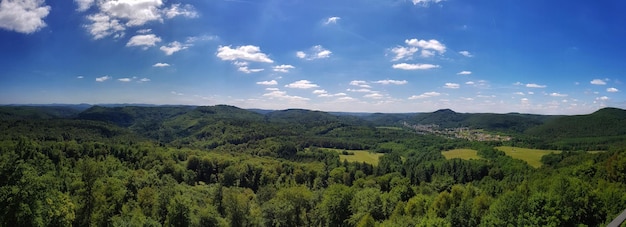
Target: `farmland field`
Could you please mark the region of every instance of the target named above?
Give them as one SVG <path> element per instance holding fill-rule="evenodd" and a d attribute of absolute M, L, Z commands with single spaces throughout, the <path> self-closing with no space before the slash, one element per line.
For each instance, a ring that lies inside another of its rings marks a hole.
<path fill-rule="evenodd" d="M 454 149 L 452 150 L 446 151 L 442 152 L 442 153 L 446 159 L 449 159 L 458 158 L 466 160 L 475 159 L 481 159 L 480 155 L 479 157 L 476 150 L 470 149 Z"/>
<path fill-rule="evenodd" d="M 367 150 L 349 150 L 335 149 L 325 148 L 326 150 L 338 152 L 340 155 L 340 159 L 343 163 L 344 160 L 346 160 L 349 162 L 363 162 L 368 163 L 373 165 L 377 165 L 380 157 L 384 155 L 385 154 L 379 153 L 374 153 Z M 349 153 L 353 153 L 353 155 L 346 155 L 340 154 L 344 151 L 349 152 Z"/>
<path fill-rule="evenodd" d="M 561 153 L 561 151 L 555 150 L 548 150 L 532 149 L 515 147 L 505 146 L 495 147 L 499 150 L 514 158 L 522 160 L 527 162 L 531 166 L 537 168 L 542 165 L 541 160 L 542 156 L 552 153 Z"/>

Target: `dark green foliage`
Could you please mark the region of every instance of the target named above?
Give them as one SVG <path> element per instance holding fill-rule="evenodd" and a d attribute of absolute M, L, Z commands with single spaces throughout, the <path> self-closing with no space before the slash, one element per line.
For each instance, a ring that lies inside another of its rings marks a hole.
<path fill-rule="evenodd" d="M 373 126 L 399 126 L 395 124 L 379 124 L 390 119 L 406 119 L 404 114 L 387 118 L 379 114 L 361 119 L 364 115 L 333 115 L 317 111 L 291 110 L 262 114 L 228 106 L 206 107 L 93 107 L 76 118 L 35 108 L 2 110 L 19 113 L 0 120 L 0 226 L 337 226 L 604 226 L 626 207 L 626 153 L 618 140 L 623 136 L 606 133 L 604 137 L 591 137 L 578 141 L 572 138 L 553 140 L 522 135 L 507 143 L 528 146 L 605 146 L 607 151 L 596 153 L 569 151 L 543 156 L 544 167 L 535 169 L 494 149 L 500 142 L 473 142 L 430 135 L 421 135 L 399 128 Z M 543 118 L 532 115 L 470 115 L 444 110 L 432 114 L 431 120 L 445 120 L 452 124 L 470 124 L 515 131 L 557 116 Z M 377 164 L 340 162 L 339 153 L 319 148 L 366 149 L 385 152 Z M 480 152 L 481 160 L 445 159 L 440 152 L 454 148 L 471 148 Z M 608 109 L 586 116 L 585 120 L 609 119 L 610 124 L 622 124 L 621 110 Z M 481 121 L 480 116 L 494 118 L 493 122 Z"/>

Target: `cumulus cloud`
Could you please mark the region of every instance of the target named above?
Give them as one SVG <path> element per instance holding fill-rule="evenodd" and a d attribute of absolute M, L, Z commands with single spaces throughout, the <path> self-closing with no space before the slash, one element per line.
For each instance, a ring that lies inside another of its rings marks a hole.
<path fill-rule="evenodd" d="M 278 84 L 276 80 L 272 80 L 270 81 L 262 81 L 256 82 L 256 84 L 261 85 L 271 86 L 276 85 Z"/>
<path fill-rule="evenodd" d="M 458 53 L 466 57 L 473 57 L 473 55 L 468 51 L 459 51 Z"/>
<path fill-rule="evenodd" d="M 108 76 L 101 76 L 103 77 L 99 77 L 95 79 L 97 82 L 103 82 L 107 80 L 112 79 L 112 77 Z"/>
<path fill-rule="evenodd" d="M 377 99 L 381 99 L 385 96 L 379 93 L 374 92 L 374 93 L 367 94 L 362 97 L 366 98 Z"/>
<path fill-rule="evenodd" d="M 443 1 L 444 0 L 412 0 L 412 3 L 417 6 L 428 7 L 430 4 L 435 3 L 439 3 Z"/>
<path fill-rule="evenodd" d="M 399 46 L 394 48 L 393 47 L 390 51 L 396 56 L 392 59 L 392 61 L 396 61 L 404 59 L 408 60 L 412 59 L 412 57 L 418 50 L 418 48 L 416 47 L 407 47 Z"/>
<path fill-rule="evenodd" d="M 123 82 L 130 82 L 133 80 L 130 78 L 121 78 L 119 79 L 118 80 L 118 81 Z"/>
<path fill-rule="evenodd" d="M 325 22 L 323 23 L 326 25 L 332 24 L 336 24 L 341 18 L 336 16 L 331 17 L 327 18 Z"/>
<path fill-rule="evenodd" d="M 554 92 L 556 93 L 551 93 L 550 96 L 555 97 L 566 97 L 569 95 L 565 94 L 558 93 Z"/>
<path fill-rule="evenodd" d="M 230 61 L 239 60 L 244 60 L 249 61 L 269 63 L 273 63 L 273 60 L 269 58 L 266 54 L 261 52 L 260 48 L 258 46 L 248 45 L 243 46 L 239 46 L 233 49 L 231 46 L 220 46 L 217 51 L 216 56 L 223 60 L 232 60 Z"/>
<path fill-rule="evenodd" d="M 83 76 L 78 76 L 75 78 L 79 79 L 83 79 L 85 77 Z"/>
<path fill-rule="evenodd" d="M 542 85 L 531 83 L 524 85 L 529 88 L 544 88 L 548 87 L 546 85 Z"/>
<path fill-rule="evenodd" d="M 128 47 L 136 46 L 140 46 L 146 49 L 149 47 L 157 45 L 156 44 L 156 43 L 161 41 L 161 38 L 153 34 L 147 34 L 145 35 L 136 35 L 130 38 L 126 45 Z"/>
<path fill-rule="evenodd" d="M 289 69 L 294 69 L 295 67 L 291 65 L 278 65 L 273 67 L 273 71 L 286 73 L 289 72 Z"/>
<path fill-rule="evenodd" d="M 395 85 L 403 85 L 408 83 L 408 81 L 404 80 L 380 80 L 378 81 L 372 82 L 375 83 L 386 85 L 392 84 Z"/>
<path fill-rule="evenodd" d="M 148 78 L 142 78 L 137 82 L 144 83 L 142 82 L 147 82 L 152 81 Z"/>
<path fill-rule="evenodd" d="M 347 89 L 347 91 L 352 92 L 368 93 L 372 92 L 372 90 L 366 88 L 363 88 L 359 89 Z"/>
<path fill-rule="evenodd" d="M 321 59 L 331 57 L 329 56 L 333 53 L 331 51 L 326 49 L 320 45 L 318 45 L 311 47 L 307 52 L 303 51 L 299 51 L 295 53 L 298 58 L 309 60 Z"/>
<path fill-rule="evenodd" d="M 310 99 L 298 96 L 293 96 L 287 95 L 287 93 L 285 91 L 275 90 L 270 92 L 262 95 L 265 97 L 267 97 L 271 99 L 276 99 L 294 101 L 306 101 Z"/>
<path fill-rule="evenodd" d="M 434 39 L 426 40 L 420 40 L 413 38 L 415 39 L 405 40 L 405 43 L 410 46 L 419 47 L 425 50 L 432 50 L 438 52 L 439 54 L 443 54 L 446 50 L 446 46 L 438 41 Z"/>
<path fill-rule="evenodd" d="M 232 63 L 237 66 L 238 66 L 238 71 L 246 73 L 254 73 L 264 71 L 264 69 L 250 69 L 248 66 L 249 63 L 247 62 L 242 62 L 236 61 Z"/>
<path fill-rule="evenodd" d="M 418 95 L 414 95 L 408 98 L 408 99 L 412 100 L 417 99 L 421 99 L 433 97 L 439 96 L 442 94 L 437 92 L 432 91 L 434 92 L 426 92 L 422 94 Z"/>
<path fill-rule="evenodd" d="M 328 93 L 327 91 L 322 89 L 323 90 L 315 90 L 311 93 L 319 95 L 317 96 L 320 97 L 332 97 L 345 96 L 348 95 L 344 93 L 340 93 L 332 94 Z"/>
<path fill-rule="evenodd" d="M 592 84 L 595 85 L 606 85 L 606 81 L 601 79 L 595 79 L 589 82 Z"/>
<path fill-rule="evenodd" d="M 475 82 L 471 81 L 468 81 L 464 83 L 467 85 L 475 85 Z"/>
<path fill-rule="evenodd" d="M 301 80 L 297 81 L 287 85 L 284 86 L 288 88 L 306 89 L 314 88 L 319 87 L 318 85 L 311 82 L 312 81 L 304 80 Z"/>
<path fill-rule="evenodd" d="M 92 0 L 75 0 L 78 6 L 77 10 L 82 13 L 95 6 L 97 10 L 92 14 L 88 15 L 87 18 L 91 23 L 85 26 L 96 40 L 113 34 L 117 37 L 123 36 L 123 31 L 128 27 L 134 27 L 141 26 L 149 22 L 156 21 L 162 22 L 166 19 L 170 19 L 177 16 L 181 16 L 189 18 L 193 18 L 199 15 L 192 5 L 173 4 L 168 7 L 164 5 L 163 0 L 100 0 L 96 1 Z"/>
<path fill-rule="evenodd" d="M 188 48 L 188 47 L 192 45 L 187 43 L 185 44 L 183 44 L 177 41 L 175 41 L 163 46 L 161 46 L 160 49 L 162 51 L 168 56 L 174 54 L 174 53 Z"/>
<path fill-rule="evenodd" d="M 179 92 L 173 91 L 169 92 L 174 95 L 181 96 L 185 94 Z"/>
<path fill-rule="evenodd" d="M 456 74 L 459 75 L 469 75 L 473 73 L 470 71 L 462 71 Z"/>
<path fill-rule="evenodd" d="M 155 67 L 168 67 L 171 66 L 167 63 L 156 63 L 152 66 Z"/>
<path fill-rule="evenodd" d="M 609 100 L 609 97 L 605 96 L 601 96 L 603 97 L 597 97 L 596 100 L 599 101 L 605 101 Z"/>
<path fill-rule="evenodd" d="M 402 63 L 398 63 L 400 64 L 395 64 L 391 67 L 395 69 L 410 70 L 423 70 L 437 68 L 441 67 L 439 65 L 427 64 L 414 64 Z"/>
<path fill-rule="evenodd" d="M 455 89 L 461 88 L 460 87 L 460 85 L 456 83 L 445 83 L 444 88 Z"/>
<path fill-rule="evenodd" d="M 182 6 L 180 5 L 182 4 L 178 3 L 176 4 L 172 4 L 169 8 L 162 10 L 162 12 L 165 16 L 165 17 L 169 19 L 173 18 L 177 16 L 181 16 L 189 18 L 195 18 L 199 16 L 197 12 L 192 5 L 187 4 Z"/>
<path fill-rule="evenodd" d="M 371 88 L 370 84 L 369 86 L 368 83 L 368 82 L 361 80 L 354 80 L 350 82 L 349 85 L 356 86 L 364 88 Z"/>
<path fill-rule="evenodd" d="M 50 13 L 50 6 L 46 5 L 44 0 L 3 0 L 0 4 L 0 28 L 21 33 L 30 34 L 35 32 L 46 26 L 46 24 L 43 19 Z"/>
<path fill-rule="evenodd" d="M 607 88 L 606 91 L 609 92 L 613 93 L 618 92 L 620 91 L 616 88 L 610 87 L 612 88 Z"/>

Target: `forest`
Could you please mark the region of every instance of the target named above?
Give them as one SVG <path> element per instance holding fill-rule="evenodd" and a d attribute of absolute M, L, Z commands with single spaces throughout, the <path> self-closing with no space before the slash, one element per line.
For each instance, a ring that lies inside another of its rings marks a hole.
<path fill-rule="evenodd" d="M 0 106 L 0 226 L 605 226 L 626 209 L 626 109 L 605 108 L 588 115 L 554 116 L 523 114 L 457 113 L 449 109 L 427 113 L 388 114 L 380 113 L 334 113 L 297 109 L 273 111 L 243 109 L 231 106 L 77 106 Z M 483 141 L 419 132 L 405 125 L 435 125 L 443 130 L 465 128 L 487 134 L 506 136 L 512 139 Z M 536 168 L 499 150 L 499 146 L 559 150 L 541 157 L 541 166 Z M 353 150 L 382 154 L 377 163 L 342 160 L 341 156 L 355 155 Z M 478 159 L 445 158 L 442 152 L 455 149 L 477 150 Z"/>

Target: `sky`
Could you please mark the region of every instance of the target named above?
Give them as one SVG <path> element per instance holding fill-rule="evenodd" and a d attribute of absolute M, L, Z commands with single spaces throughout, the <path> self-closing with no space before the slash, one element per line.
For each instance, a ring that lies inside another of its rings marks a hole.
<path fill-rule="evenodd" d="M 560 114 L 588 114 L 605 107 L 626 108 L 626 13 L 626 2 L 617 0 L 600 1 L 490 0 L 317 0 L 76 0 L 72 1 L 32 0 L 0 0 L 0 104 L 106 104 L 121 103 L 207 105 L 227 104 L 243 108 L 279 109 L 298 108 L 327 111 L 362 112 L 428 112 L 446 108 L 461 112 Z"/>

